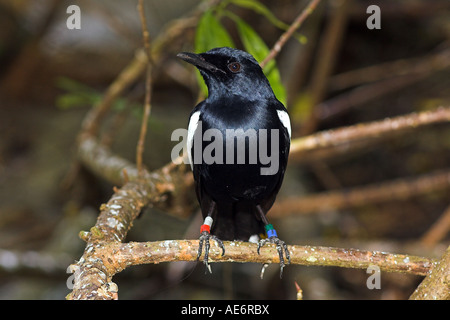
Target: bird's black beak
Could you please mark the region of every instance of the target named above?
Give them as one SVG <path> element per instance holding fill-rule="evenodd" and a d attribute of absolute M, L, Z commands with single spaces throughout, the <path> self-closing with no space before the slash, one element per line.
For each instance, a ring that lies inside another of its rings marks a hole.
<path fill-rule="evenodd" d="M 218 68 L 213 64 L 205 60 L 205 59 L 201 54 L 197 54 L 188 52 L 182 52 L 177 54 L 177 57 L 182 59 L 187 62 L 193 65 L 202 70 L 214 72 L 220 72 L 225 73 L 224 71 Z"/>

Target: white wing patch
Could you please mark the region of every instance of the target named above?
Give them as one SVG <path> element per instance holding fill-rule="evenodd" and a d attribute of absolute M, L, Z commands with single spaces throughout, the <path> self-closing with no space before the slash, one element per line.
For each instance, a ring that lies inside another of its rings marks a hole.
<path fill-rule="evenodd" d="M 278 115 L 279 119 L 283 125 L 287 130 L 289 135 L 289 138 L 291 138 L 291 127 L 290 118 L 287 112 L 283 110 L 277 110 Z"/>
<path fill-rule="evenodd" d="M 200 116 L 200 111 L 196 111 L 198 112 L 193 113 L 189 121 L 187 139 L 187 150 L 189 161 L 191 166 L 191 170 L 193 170 L 193 163 L 192 158 L 191 151 L 193 144 L 193 140 L 196 129 L 197 129 Z"/>

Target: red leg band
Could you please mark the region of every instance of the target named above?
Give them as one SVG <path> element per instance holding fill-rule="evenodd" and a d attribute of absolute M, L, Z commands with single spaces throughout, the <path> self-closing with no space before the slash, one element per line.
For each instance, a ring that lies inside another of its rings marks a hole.
<path fill-rule="evenodd" d="M 210 226 L 206 224 L 203 224 L 200 228 L 200 233 L 201 233 L 205 231 L 208 231 L 206 232 L 210 233 Z"/>

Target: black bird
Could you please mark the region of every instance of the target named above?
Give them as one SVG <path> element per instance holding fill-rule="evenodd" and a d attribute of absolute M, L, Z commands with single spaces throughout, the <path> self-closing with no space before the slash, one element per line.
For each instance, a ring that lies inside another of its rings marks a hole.
<path fill-rule="evenodd" d="M 208 262 L 209 242 L 210 238 L 218 242 L 224 256 L 225 249 L 221 240 L 239 240 L 256 242 L 255 235 L 267 233 L 267 239 L 259 240 L 257 253 L 266 242 L 275 243 L 280 257 L 280 278 L 285 264 L 284 254 L 290 264 L 289 252 L 285 243 L 279 239 L 275 230 L 266 218 L 266 214 L 273 204 L 281 186 L 287 164 L 290 145 L 291 126 L 289 116 L 284 106 L 276 97 L 258 62 L 247 52 L 226 47 L 212 49 L 205 53 L 198 54 L 183 52 L 176 55 L 198 68 L 208 88 L 208 97 L 194 108 L 190 115 L 188 128 L 187 149 L 194 177 L 197 197 L 205 220 L 200 230 L 200 242 L 197 260 L 201 256 L 203 244 L 205 247 L 204 263 L 211 272 Z"/>

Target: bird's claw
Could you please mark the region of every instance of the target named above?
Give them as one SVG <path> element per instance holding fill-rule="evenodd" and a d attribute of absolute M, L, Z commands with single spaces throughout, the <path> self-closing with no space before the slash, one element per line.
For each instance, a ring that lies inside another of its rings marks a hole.
<path fill-rule="evenodd" d="M 209 251 L 210 247 L 210 239 L 211 239 L 217 242 L 218 246 L 222 249 L 222 257 L 225 253 L 225 248 L 223 243 L 220 239 L 206 231 L 203 231 L 200 236 L 199 239 L 199 245 L 197 257 L 197 261 L 199 260 L 203 250 L 203 245 L 205 245 L 205 249 L 203 261 L 209 272 L 212 273 L 211 268 L 208 262 Z"/>
<path fill-rule="evenodd" d="M 291 263 L 289 251 L 285 242 L 279 239 L 278 237 L 273 236 L 265 239 L 261 239 L 258 244 L 257 251 L 258 254 L 260 254 L 260 248 L 266 244 L 267 242 L 275 244 L 279 255 L 280 263 L 280 278 L 282 278 L 283 272 L 283 270 L 286 264 L 283 256 L 283 252 L 284 250 L 284 255 L 287 259 L 287 264 Z M 262 270 L 261 277 L 262 278 L 264 272 Z M 265 269 L 265 267 L 262 268 Z"/>

